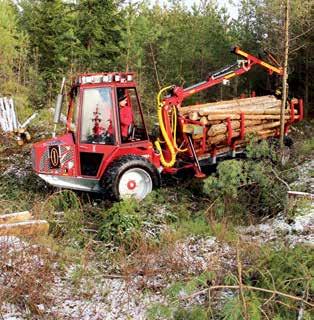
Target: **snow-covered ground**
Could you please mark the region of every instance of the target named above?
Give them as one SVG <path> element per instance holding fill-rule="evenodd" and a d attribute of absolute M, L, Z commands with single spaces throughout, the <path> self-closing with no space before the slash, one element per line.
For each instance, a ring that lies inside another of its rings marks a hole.
<path fill-rule="evenodd" d="M 122 275 L 100 273 L 99 268 L 87 265 L 85 275 L 74 280 L 81 266 L 75 265 L 70 266 L 63 272 L 56 271 L 48 293 L 53 300 L 52 304 L 45 305 L 41 304 L 36 305 L 41 314 L 40 319 L 98 320 L 103 319 L 134 319 L 138 320 L 145 319 L 147 311 L 154 303 L 167 303 L 167 298 L 163 295 L 163 291 L 173 280 L 177 280 L 181 277 L 197 275 L 204 271 L 227 270 L 234 270 L 236 266 L 236 255 L 235 248 L 212 237 L 199 236 L 176 241 L 164 257 L 146 257 L 145 268 L 152 271 L 151 273 L 141 272 L 141 266 L 138 267 L 138 271 L 126 277 Z M 284 243 L 291 247 L 299 243 L 310 246 L 314 246 L 314 204 L 308 201 L 297 206 L 293 215 L 287 211 L 274 218 L 266 220 L 260 224 L 243 227 L 238 227 L 237 231 L 242 241 L 258 243 Z M 313 193 L 314 187 L 313 171 L 314 167 L 314 159 L 298 167 L 298 179 L 290 186 L 293 191 L 301 186 L 304 191 Z M 20 312 L 14 304 L 0 304 L 0 319 L 9 320 L 15 320 L 30 319 L 29 314 Z M 16 237 L 0 238 L 0 253 L 4 247 L 11 252 L 22 252 L 27 244 Z M 34 263 L 40 263 L 40 258 L 34 257 Z M 177 269 L 171 269 L 170 264 L 178 265 Z"/>
<path fill-rule="evenodd" d="M 301 214 L 292 218 L 287 218 L 282 214 L 273 219 L 266 221 L 265 223 L 254 225 L 247 227 L 241 227 L 238 229 L 241 235 L 241 239 L 245 241 L 252 241 L 260 243 L 275 242 L 279 241 L 291 246 L 295 246 L 296 244 L 301 243 L 314 247 L 314 203 L 310 203 L 306 206 L 298 211 Z"/>

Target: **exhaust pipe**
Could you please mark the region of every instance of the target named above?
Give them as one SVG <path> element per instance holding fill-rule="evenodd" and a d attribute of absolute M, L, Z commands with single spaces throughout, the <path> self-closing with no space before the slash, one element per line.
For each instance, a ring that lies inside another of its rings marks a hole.
<path fill-rule="evenodd" d="M 63 94 L 65 83 L 66 78 L 64 77 L 63 77 L 60 90 L 60 93 L 58 94 L 56 102 L 55 107 L 54 119 L 53 119 L 55 126 L 54 125 L 54 130 L 52 134 L 53 137 L 55 137 L 56 133 L 56 129 L 57 125 L 60 121 L 61 112 L 63 100 Z"/>

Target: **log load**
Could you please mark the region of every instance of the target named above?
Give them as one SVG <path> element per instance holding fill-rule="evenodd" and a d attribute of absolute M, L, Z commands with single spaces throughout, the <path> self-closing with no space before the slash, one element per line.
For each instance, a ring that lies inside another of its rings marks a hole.
<path fill-rule="evenodd" d="M 180 113 L 183 115 L 189 114 L 189 113 L 194 111 L 199 112 L 211 112 L 216 111 L 223 112 L 223 110 L 234 109 L 241 107 L 253 107 L 258 104 L 261 105 L 265 102 L 265 106 L 270 106 L 281 101 L 272 96 L 263 96 L 259 97 L 240 99 L 235 99 L 226 101 L 222 101 L 195 105 L 191 106 L 180 107 Z"/>
<path fill-rule="evenodd" d="M 208 103 L 182 107 L 178 108 L 179 114 L 185 118 L 194 121 L 198 121 L 201 125 L 206 127 L 207 141 L 209 146 L 217 146 L 225 144 L 228 137 L 237 138 L 241 136 L 241 127 L 245 134 L 253 133 L 262 138 L 266 138 L 275 135 L 280 126 L 280 117 L 281 101 L 274 96 L 263 96 L 261 97 L 255 97 Z M 290 121 L 290 108 L 288 103 L 285 112 L 285 122 Z M 227 119 L 229 118 L 231 131 L 228 133 Z M 295 119 L 299 118 L 297 110 L 294 111 Z M 200 138 L 200 135 L 194 135 L 195 138 Z"/>

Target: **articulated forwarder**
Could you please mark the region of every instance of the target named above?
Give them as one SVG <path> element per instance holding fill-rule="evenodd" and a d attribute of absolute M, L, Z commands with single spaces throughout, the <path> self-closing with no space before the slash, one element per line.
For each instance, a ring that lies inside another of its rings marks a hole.
<path fill-rule="evenodd" d="M 168 86 L 159 92 L 157 98 L 157 109 L 160 137 L 155 139 L 150 138 L 147 131 L 133 73 L 112 72 L 79 75 L 70 88 L 65 133 L 59 137 L 54 135 L 51 139 L 33 144 L 32 150 L 33 168 L 38 175 L 48 183 L 57 187 L 101 193 L 119 199 L 131 196 L 142 199 L 156 187 L 160 186 L 162 173 L 175 174 L 180 170 L 189 168 L 194 169 L 195 177 L 204 177 L 201 166 L 216 163 L 217 158 L 222 158 L 228 155 L 233 156 L 244 151 L 246 143 L 245 135 L 249 133 L 255 134 L 260 140 L 279 137 L 281 100 L 273 96 L 254 97 L 187 106 L 183 106 L 184 100 L 192 95 L 221 83 L 226 83 L 232 78 L 248 72 L 254 65 L 258 65 L 270 72 L 282 76 L 282 69 L 259 59 L 235 47 L 233 52 L 243 58 L 235 64 L 208 75 L 206 80 L 190 87 Z M 291 124 L 303 118 L 303 100 L 293 99 L 287 103 L 285 111 L 285 133 L 287 136 Z M 58 123 L 60 119 L 64 82 L 63 82 L 55 110 L 54 122 Z"/>

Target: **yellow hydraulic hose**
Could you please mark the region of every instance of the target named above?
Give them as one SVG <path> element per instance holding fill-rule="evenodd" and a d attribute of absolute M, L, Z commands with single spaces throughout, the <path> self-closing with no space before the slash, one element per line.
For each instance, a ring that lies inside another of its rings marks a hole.
<path fill-rule="evenodd" d="M 173 136 L 174 146 L 178 152 L 184 152 L 188 150 L 187 148 L 185 149 L 181 149 L 177 146 L 176 139 L 177 120 L 177 112 L 176 107 L 173 107 L 173 119 L 172 123 L 173 131 Z"/>
<path fill-rule="evenodd" d="M 165 167 L 169 168 L 173 166 L 175 164 L 176 158 L 176 152 L 174 146 L 169 137 L 165 128 L 162 114 L 163 102 L 161 101 L 161 97 L 162 93 L 171 88 L 173 87 L 171 85 L 160 90 L 157 96 L 157 112 L 159 124 L 161 131 L 162 135 L 169 150 L 171 156 L 170 161 L 166 161 L 163 155 L 159 140 L 155 141 L 155 145 L 160 154 L 160 158 L 161 164 Z"/>

